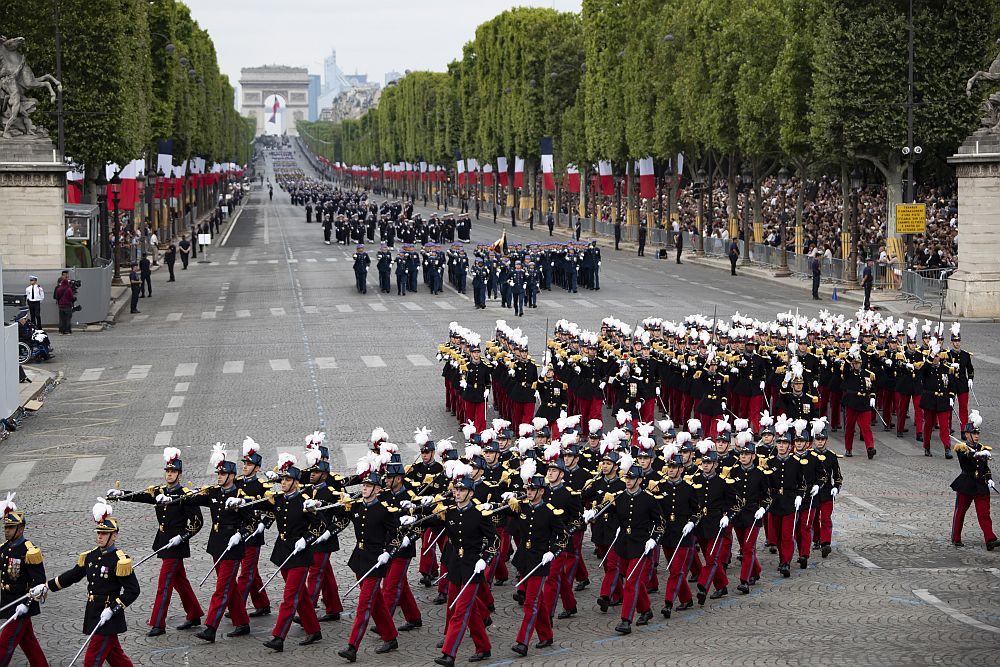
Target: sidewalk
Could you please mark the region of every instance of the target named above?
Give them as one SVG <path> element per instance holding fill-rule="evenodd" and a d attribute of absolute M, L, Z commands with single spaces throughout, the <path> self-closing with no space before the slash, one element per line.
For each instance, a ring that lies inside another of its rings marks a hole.
<path fill-rule="evenodd" d="M 30 402 L 39 399 L 56 380 L 57 374 L 32 365 L 23 365 L 26 376 L 32 381 L 29 383 L 19 383 L 19 405 L 23 408 Z"/>
<path fill-rule="evenodd" d="M 131 289 L 129 285 L 111 286 L 111 299 L 105 323 L 114 324 L 125 309 L 129 307 L 131 298 Z M 247 200 L 246 196 L 242 203 L 234 213 L 227 218 L 220 227 L 219 232 L 215 234 L 216 239 L 222 239 L 230 227 L 235 223 L 242 212 Z M 155 273 L 164 266 L 162 262 L 151 267 L 151 273 Z M 103 326 L 99 324 L 92 329 L 88 326 L 87 331 L 98 331 L 103 330 Z M 210 213 L 206 214 L 200 222 L 207 220 Z M 192 264 L 197 264 L 199 260 L 192 260 Z M 127 274 L 122 277 L 127 280 Z"/>

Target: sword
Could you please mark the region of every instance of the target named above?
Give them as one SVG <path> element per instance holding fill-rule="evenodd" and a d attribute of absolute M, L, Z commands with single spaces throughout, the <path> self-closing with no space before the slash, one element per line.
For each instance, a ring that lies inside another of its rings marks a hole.
<path fill-rule="evenodd" d="M 10 623 L 16 619 L 21 615 L 21 611 L 16 611 L 11 617 L 0 626 L 0 632 Z"/>
<path fill-rule="evenodd" d="M 747 534 L 747 538 L 743 545 L 744 552 L 747 548 L 753 533 L 754 528 L 759 520 L 755 517 L 753 522 L 750 527 L 750 528 Z"/>
<path fill-rule="evenodd" d="M 683 533 L 682 531 L 682 535 L 674 549 L 672 554 L 666 566 L 666 571 L 669 576 L 670 567 L 682 542 L 686 538 L 689 533 Z"/>
<path fill-rule="evenodd" d="M 231 548 L 231 545 L 227 544 L 227 547 L 213 563 L 212 567 L 199 584 L 199 588 L 204 585 L 208 578 L 215 570 L 218 565 Z M 253 537 L 263 532 L 263 525 L 259 523 L 257 529 L 249 535 L 240 537 L 244 538 L 240 541 L 244 541 Z"/>
<path fill-rule="evenodd" d="M 532 576 L 532 574 L 542 567 L 545 563 L 541 561 L 531 570 L 517 583 L 515 587 L 518 588 Z M 561 551 L 555 554 L 553 555 L 558 555 Z M 554 560 L 549 563 L 554 561 Z"/>
<path fill-rule="evenodd" d="M 472 583 L 473 579 L 481 573 L 474 570 L 473 574 L 460 590 L 454 601 L 452 603 L 448 608 L 450 610 L 454 607 L 468 586 Z M 489 560 L 492 561 L 492 556 Z M 487 561 L 487 567 L 489 562 Z"/>
<path fill-rule="evenodd" d="M 609 546 L 607 551 L 602 559 L 599 564 L 599 568 L 603 568 L 604 564 L 608 557 L 610 553 L 620 534 L 620 527 L 618 527 L 614 538 L 612 542 Z"/>
<path fill-rule="evenodd" d="M 384 565 L 384 563 L 376 562 L 376 564 L 371 568 L 350 587 L 343 595 L 342 599 L 346 599 L 347 595 L 349 595 L 353 590 L 359 586 L 362 581 L 375 571 L 375 570 Z M 395 555 L 395 551 L 390 556 L 390 560 Z"/>
<path fill-rule="evenodd" d="M 262 592 L 282 569 L 291 559 L 291 558 L 301 552 L 297 550 L 293 550 L 291 554 L 280 564 L 278 568 L 261 587 L 258 592 Z M 309 541 L 306 546 L 311 546 L 317 540 Z"/>
<path fill-rule="evenodd" d="M 630 578 L 635 571 L 648 554 L 648 551 L 641 556 L 628 574 L 626 580 Z M 655 532 L 655 531 L 650 533 L 650 540 Z M 653 546 L 656 548 L 656 545 Z"/>
<path fill-rule="evenodd" d="M 73 666 L 88 645 L 90 641 L 99 628 L 104 624 L 104 620 L 101 618 L 90 633 L 85 641 L 67 667 L 73 667 Z M 117 612 L 117 607 L 114 611 Z"/>
<path fill-rule="evenodd" d="M 715 552 L 718 542 L 721 537 L 721 535 L 725 528 L 721 524 L 716 537 L 712 544 L 712 545 L 708 554 L 705 554 L 706 560 L 709 555 Z"/>
<path fill-rule="evenodd" d="M 0 608 L 0 611 L 2 611 L 31 597 L 30 592 L 9 603 Z M 2 629 L 2 626 L 0 626 L 0 629 Z"/>
<path fill-rule="evenodd" d="M 437 534 L 430 544 L 428 546 L 422 553 L 423 556 L 430 552 L 438 540 L 443 534 L 445 532 L 445 528 L 442 528 Z"/>
<path fill-rule="evenodd" d="M 158 549 L 147 555 L 135 563 L 134 568 L 142 564 L 157 554 L 169 548 L 173 548 L 180 545 L 178 544 L 172 544 L 168 543 Z M 181 542 L 187 539 L 190 535 L 185 535 L 187 536 L 182 536 Z"/>
<path fill-rule="evenodd" d="M 976 403 L 977 407 L 982 407 L 980 403 L 977 398 L 973 388 L 970 382 L 969 390 L 973 397 Z"/>

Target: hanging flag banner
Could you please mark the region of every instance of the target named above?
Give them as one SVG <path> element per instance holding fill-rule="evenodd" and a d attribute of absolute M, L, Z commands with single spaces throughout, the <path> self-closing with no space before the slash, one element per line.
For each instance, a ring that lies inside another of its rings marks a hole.
<path fill-rule="evenodd" d="M 555 185 L 553 171 L 553 143 L 551 137 L 542 137 L 540 141 L 540 147 L 541 165 L 543 176 L 543 189 L 547 191 L 555 191 Z"/>

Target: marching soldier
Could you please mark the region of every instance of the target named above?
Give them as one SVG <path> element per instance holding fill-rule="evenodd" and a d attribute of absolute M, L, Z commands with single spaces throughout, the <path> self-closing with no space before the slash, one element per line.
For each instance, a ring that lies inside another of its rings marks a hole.
<path fill-rule="evenodd" d="M 786 423 L 779 423 L 775 430 L 782 430 L 776 441 L 776 451 L 763 461 L 764 470 L 768 475 L 771 501 L 768 514 L 770 525 L 771 542 L 777 546 L 779 558 L 779 571 L 785 578 L 790 577 L 790 561 L 794 554 L 795 545 L 793 531 L 796 512 L 800 509 L 804 490 L 802 467 L 798 460 L 790 455 L 791 443 Z"/>
<path fill-rule="evenodd" d="M 702 486 L 684 478 L 684 456 L 676 453 L 667 456 L 664 479 L 657 486 L 661 513 L 664 523 L 664 533 L 662 543 L 664 556 L 668 558 L 668 576 L 665 588 L 664 606 L 661 610 L 662 615 L 669 619 L 674 609 L 674 601 L 679 598 L 681 604 L 675 609 L 679 612 L 693 607 L 693 598 L 687 579 L 688 570 L 695 555 L 695 542 L 692 533 L 700 516 L 699 498 Z"/>
<path fill-rule="evenodd" d="M 356 286 L 358 293 L 367 294 L 367 287 L 366 283 L 368 268 L 372 260 L 368 255 L 363 244 L 358 244 L 355 252 L 353 256 L 353 267 L 356 279 Z"/>
<path fill-rule="evenodd" d="M 828 449 L 828 433 L 825 417 L 813 421 L 812 428 L 814 453 L 820 465 L 820 491 L 815 500 L 818 506 L 813 523 L 813 535 L 814 547 L 820 547 L 822 558 L 827 558 L 832 550 L 832 515 L 835 499 L 839 493 L 843 483 L 843 479 L 839 462 L 840 455 Z"/>
<path fill-rule="evenodd" d="M 854 344 L 848 354 L 848 362 L 843 364 L 841 375 L 842 400 L 846 410 L 845 433 L 845 456 L 851 457 L 855 425 L 860 429 L 869 459 L 873 459 L 876 453 L 871 428 L 872 415 L 871 411 L 875 409 L 875 374 L 863 367 L 859 345 Z M 901 430 L 906 410 L 897 413 L 898 426 Z"/>
<path fill-rule="evenodd" d="M 952 387 L 954 375 L 960 365 L 956 363 L 941 363 L 949 359 L 948 351 L 941 350 L 936 340 L 929 350 L 925 361 L 914 364 L 919 371 L 921 391 L 920 408 L 923 413 L 923 444 L 925 456 L 931 456 L 930 441 L 934 426 L 938 427 L 940 439 L 943 445 L 946 460 L 952 458 L 950 443 L 950 425 L 955 398 Z"/>
<path fill-rule="evenodd" d="M 391 277 L 392 255 L 386 244 L 382 242 L 377 257 L 377 267 L 380 293 L 390 294 L 391 289 Z"/>
<path fill-rule="evenodd" d="M 0 667 L 8 667 L 13 659 L 16 647 L 21 649 L 30 667 L 47 667 L 48 663 L 35 635 L 31 619 L 40 613 L 38 599 L 29 596 L 30 590 L 41 585 L 44 589 L 46 578 L 41 550 L 24 536 L 26 523 L 24 512 L 18 510 L 13 501 L 14 493 L 8 493 L 6 500 L 0 504 L 0 511 L 4 524 L 5 541 L 0 548 L 0 605 L 5 609 L 1 617 L 5 622 L 0 637 Z M 15 602 L 27 596 L 24 600 L 15 606 Z"/>
<path fill-rule="evenodd" d="M 740 582 L 736 589 L 742 594 L 748 594 L 751 586 L 759 579 L 761 569 L 756 553 L 757 538 L 765 512 L 770 502 L 769 485 L 766 473 L 756 466 L 757 456 L 749 431 L 737 434 L 737 438 L 741 443 L 737 449 L 739 465 L 729 470 L 728 477 L 733 480 L 738 505 L 742 508 L 733 517 L 733 528 L 740 547 L 741 559 Z"/>
<path fill-rule="evenodd" d="M 157 590 L 148 624 L 150 628 L 146 636 L 154 637 L 164 634 L 167 613 L 173 590 L 178 593 L 187 619 L 176 629 L 185 630 L 200 626 L 203 614 L 202 608 L 187 577 L 184 560 L 190 557 L 190 539 L 202 528 L 203 520 L 200 508 L 192 506 L 183 506 L 174 502 L 166 505 L 157 501 L 160 496 L 176 499 L 193 492 L 182 485 L 181 478 L 183 467 L 180 449 L 168 447 L 163 450 L 165 484 L 151 487 L 141 492 L 128 492 L 118 489 L 109 489 L 106 494 L 109 499 L 149 504 L 155 504 L 158 526 L 152 547 L 161 561 Z"/>
<path fill-rule="evenodd" d="M 312 545 L 313 559 L 308 572 L 307 592 L 314 606 L 318 605 L 321 593 L 325 610 L 324 616 L 318 617 L 318 622 L 339 621 L 343 610 L 336 579 L 330 563 L 330 554 L 339 551 L 339 541 L 333 527 L 329 538 L 320 543 Z M 308 488 L 311 499 L 320 501 L 325 505 L 339 501 L 344 490 L 343 479 L 340 475 L 334 475 L 330 473 L 329 461 L 324 459 L 325 447 L 319 444 L 326 435 L 318 432 L 307 441 L 305 456 L 307 465 L 301 472 L 310 474 L 310 483 Z"/>
<path fill-rule="evenodd" d="M 966 513 L 971 505 L 975 504 L 977 518 L 983 533 L 987 549 L 991 551 L 1000 547 L 1000 542 L 993 531 L 990 513 L 990 491 L 996 492 L 997 488 L 989 468 L 989 461 L 991 457 L 991 448 L 980 442 L 980 427 L 983 420 L 976 409 L 970 413 L 965 433 L 965 442 L 956 444 L 955 451 L 958 456 L 961 472 L 951 485 L 952 490 L 956 492 L 956 503 L 952 522 L 951 541 L 956 547 L 962 547 L 961 535 Z"/>
<path fill-rule="evenodd" d="M 960 324 L 956 321 L 952 326 L 950 332 L 952 348 L 949 352 L 949 359 L 955 371 L 953 380 L 960 425 L 960 431 L 964 433 L 969 414 L 968 403 L 969 394 L 972 389 L 975 372 L 972 361 L 972 354 L 962 348 L 960 328 Z"/>
<path fill-rule="evenodd" d="M 36 600 L 48 591 L 59 591 L 87 578 L 88 590 L 82 633 L 90 635 L 83 663 L 88 666 L 99 666 L 106 662 L 117 667 L 131 667 L 132 663 L 123 651 L 118 636 L 127 630 L 124 610 L 136 600 L 140 593 L 140 586 L 134 573 L 132 560 L 116 545 L 119 532 L 119 522 L 113 518 L 111 506 L 100 500 L 93 508 L 96 534 L 96 547 L 79 555 L 76 565 L 45 583 L 34 586 L 30 592 Z"/>
<path fill-rule="evenodd" d="M 401 632 L 407 632 L 422 627 L 422 619 L 420 610 L 410 588 L 407 577 L 409 564 L 416 555 L 415 543 L 416 535 L 407 538 L 407 544 L 403 547 L 401 539 L 399 547 L 395 549 L 389 564 L 382 593 L 390 618 L 394 616 L 397 606 L 402 608 L 405 623 L 396 629 Z M 393 454 L 390 462 L 386 467 L 384 477 L 386 487 L 381 497 L 386 504 L 399 510 L 415 508 L 418 497 L 405 481 L 405 469 L 398 454 Z"/>
<path fill-rule="evenodd" d="M 734 486 L 735 480 L 722 478 L 718 473 L 718 456 L 715 451 L 709 450 L 702 453 L 700 474 L 694 476 L 693 483 L 701 485 L 699 500 L 701 519 L 697 528 L 696 538 L 705 560 L 698 579 L 696 595 L 699 605 L 703 605 L 708 597 L 708 587 L 713 584 L 715 591 L 710 595 L 711 599 L 718 599 L 728 594 L 728 577 L 722 564 L 729 560 L 729 554 L 725 553 L 728 535 L 726 534 L 732 514 L 741 510 Z"/>
<path fill-rule="evenodd" d="M 481 359 L 480 340 L 478 335 L 473 334 L 472 338 L 469 342 L 469 360 L 459 385 L 462 393 L 461 398 L 466 409 L 465 417 L 474 423 L 476 431 L 483 431 L 486 427 L 486 404 L 490 391 L 492 366 Z"/>
<path fill-rule="evenodd" d="M 240 573 L 237 580 L 238 592 L 245 606 L 249 597 L 255 610 L 248 613 L 248 617 L 252 618 L 265 616 L 271 614 L 270 603 L 266 591 L 262 590 L 263 584 L 259 572 L 259 552 L 264 543 L 264 533 L 260 532 L 251 535 L 244 540 L 244 556 L 240 564 Z M 262 499 L 273 485 L 258 478 L 257 474 L 262 464 L 262 458 L 259 452 L 259 445 L 251 438 L 247 437 L 244 441 L 242 447 L 243 456 L 242 461 L 243 475 L 235 481 L 243 496 L 250 500 Z M 267 529 L 274 521 L 274 515 L 268 511 L 255 508 L 252 526 L 262 522 Z M 276 473 L 269 473 L 276 478 Z"/>

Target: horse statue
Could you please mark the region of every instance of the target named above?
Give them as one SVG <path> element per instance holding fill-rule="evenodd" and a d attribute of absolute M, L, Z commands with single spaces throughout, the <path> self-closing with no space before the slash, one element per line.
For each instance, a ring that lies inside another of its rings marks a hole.
<path fill-rule="evenodd" d="M 50 100 L 54 103 L 56 99 L 56 90 L 61 92 L 62 84 L 51 75 L 47 74 L 36 78 L 26 61 L 24 55 L 17 50 L 25 42 L 24 38 L 10 38 L 0 35 L 0 122 L 3 122 L 3 138 L 10 138 L 12 127 L 20 119 L 24 136 L 37 136 L 45 132 L 34 127 L 29 118 L 29 114 L 37 108 L 37 101 L 24 94 L 28 89 L 46 88 L 50 95 Z"/>
<path fill-rule="evenodd" d="M 986 114 L 982 120 L 980 132 L 1000 133 L 1000 92 L 993 92 L 983 103 L 983 108 Z M 971 98 L 973 89 L 976 83 L 981 80 L 993 82 L 1000 82 L 1000 55 L 999 53 L 986 71 L 979 70 L 967 81 L 966 92 L 967 97 Z M 1000 38 L 996 42 L 1000 46 Z"/>

